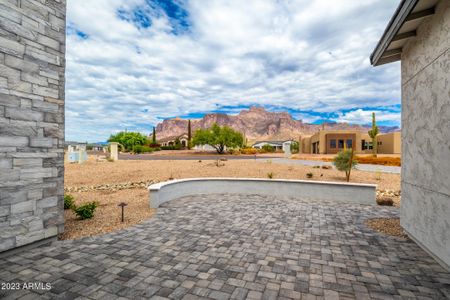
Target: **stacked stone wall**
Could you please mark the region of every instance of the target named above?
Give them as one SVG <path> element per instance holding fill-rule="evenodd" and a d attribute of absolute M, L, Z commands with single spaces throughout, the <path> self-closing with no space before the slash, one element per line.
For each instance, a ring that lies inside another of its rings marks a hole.
<path fill-rule="evenodd" d="M 63 231 L 64 222 L 63 207 L 64 179 L 64 116 L 65 26 L 66 4 L 65 0 L 0 0 L 0 252 L 52 237 Z"/>

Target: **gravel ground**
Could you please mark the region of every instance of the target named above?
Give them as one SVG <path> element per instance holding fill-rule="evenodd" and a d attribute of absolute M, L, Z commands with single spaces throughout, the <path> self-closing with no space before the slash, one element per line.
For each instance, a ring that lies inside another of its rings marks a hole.
<path fill-rule="evenodd" d="M 91 201 L 98 201 L 100 204 L 96 211 L 94 218 L 87 220 L 78 220 L 72 211 L 66 210 L 65 215 L 65 232 L 59 238 L 64 239 L 72 239 L 100 234 L 113 231 L 139 223 L 153 215 L 154 211 L 148 207 L 148 191 L 144 187 L 146 182 L 156 182 L 179 178 L 206 177 L 246 177 L 267 178 L 267 173 L 274 173 L 274 178 L 295 179 L 306 179 L 306 173 L 313 173 L 313 180 L 345 182 L 344 173 L 331 169 L 318 169 L 303 165 L 293 166 L 272 163 L 270 159 L 266 161 L 224 161 L 219 168 L 214 161 L 189 161 L 185 160 L 169 161 L 137 161 L 97 162 L 92 155 L 89 160 L 82 165 L 65 163 L 65 190 L 74 196 L 77 205 Z M 377 184 L 380 190 L 400 191 L 400 176 L 396 174 L 380 174 L 354 170 L 351 178 L 351 182 L 372 183 Z M 122 201 L 128 203 L 125 212 L 126 219 L 124 223 L 120 223 L 120 209 L 117 205 Z M 99 191 L 98 186 L 103 186 Z"/>
<path fill-rule="evenodd" d="M 405 233 L 403 229 L 400 225 L 400 219 L 398 218 L 373 218 L 375 219 L 370 219 L 366 221 L 366 225 L 370 227 L 372 229 L 379 232 L 392 236 L 402 237 L 407 238 L 407 234 Z"/>
<path fill-rule="evenodd" d="M 101 234 L 117 230 L 137 224 L 150 217 L 154 214 L 155 210 L 148 207 L 148 190 L 142 189 L 131 189 L 116 191 L 95 191 L 71 193 L 75 198 L 75 204 L 79 205 L 84 202 L 97 201 L 100 203 L 95 212 L 94 218 L 86 220 L 79 220 L 75 214 L 70 210 L 65 210 L 65 232 L 58 238 L 63 239 L 73 239 Z M 124 223 L 121 222 L 121 209 L 117 204 L 123 201 L 128 204 L 125 208 L 124 215 Z"/>
<path fill-rule="evenodd" d="M 217 167 L 215 161 L 191 161 L 187 160 L 167 161 L 137 161 L 97 162 L 92 157 L 88 162 L 81 164 L 66 164 L 65 177 L 65 185 L 69 187 L 76 186 L 93 185 L 130 182 L 149 181 L 157 180 L 164 181 L 170 178 L 217 177 L 246 177 L 267 178 L 268 173 L 273 172 L 274 178 L 293 179 L 306 179 L 306 173 L 313 173 L 312 180 L 345 182 L 345 173 L 332 169 L 317 169 L 310 166 L 296 165 L 285 165 L 272 163 L 271 159 L 254 161 L 249 160 L 241 161 L 229 161 L 221 162 L 221 167 Z M 377 184 L 379 189 L 400 190 L 400 176 L 396 174 L 378 173 L 352 170 L 351 182 L 368 183 Z"/>

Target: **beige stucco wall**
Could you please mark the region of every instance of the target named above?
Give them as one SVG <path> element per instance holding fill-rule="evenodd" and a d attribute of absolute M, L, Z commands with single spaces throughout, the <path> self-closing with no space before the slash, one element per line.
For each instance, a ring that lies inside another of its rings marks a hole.
<path fill-rule="evenodd" d="M 412 237 L 439 260 L 450 267 L 450 109 L 450 0 L 441 0 L 437 6 L 435 15 L 426 19 L 417 30 L 417 37 L 409 41 L 404 47 L 402 57 L 402 186 L 401 224 Z"/>
<path fill-rule="evenodd" d="M 399 132 L 391 132 L 393 133 L 381 134 L 377 136 L 378 146 L 377 152 L 380 154 L 401 154 L 401 133 Z"/>

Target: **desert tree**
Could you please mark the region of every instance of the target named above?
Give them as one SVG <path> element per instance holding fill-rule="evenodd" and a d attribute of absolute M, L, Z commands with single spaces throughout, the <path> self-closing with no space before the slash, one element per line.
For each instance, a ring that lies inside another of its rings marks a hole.
<path fill-rule="evenodd" d="M 333 161 L 333 165 L 340 171 L 346 172 L 345 173 L 346 177 L 346 181 L 349 182 L 350 181 L 350 177 L 351 171 L 356 166 L 358 162 L 357 161 L 354 157 L 354 152 L 352 148 L 350 149 L 345 149 L 339 152 Z"/>
<path fill-rule="evenodd" d="M 123 131 L 116 134 L 113 134 L 109 137 L 108 142 L 116 142 L 123 146 L 125 150 L 129 151 L 133 149 L 134 146 L 139 145 L 145 145 L 147 141 L 147 137 L 144 135 L 138 132 L 133 132 Z"/>
<path fill-rule="evenodd" d="M 241 147 L 244 141 L 243 136 L 240 132 L 236 131 L 231 128 L 227 126 L 220 126 L 214 123 L 211 128 L 205 129 L 200 129 L 196 130 L 193 139 L 193 145 L 209 145 L 213 147 L 220 154 L 224 153 L 226 147 L 230 148 Z"/>

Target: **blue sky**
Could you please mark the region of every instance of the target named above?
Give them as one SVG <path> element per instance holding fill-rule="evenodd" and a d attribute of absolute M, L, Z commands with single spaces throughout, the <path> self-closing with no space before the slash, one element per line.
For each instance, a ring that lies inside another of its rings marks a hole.
<path fill-rule="evenodd" d="M 122 130 L 133 130 L 148 134 L 152 127 L 164 119 L 179 116 L 187 118 L 201 117 L 205 113 L 217 112 L 234 114 L 252 105 L 262 106 L 271 111 L 288 111 L 296 118 L 312 123 L 331 122 L 369 123 L 372 111 L 376 112 L 380 125 L 400 125 L 400 77 L 399 62 L 375 68 L 370 66 L 369 56 L 399 2 L 391 0 L 342 0 L 338 1 L 320 0 L 295 0 L 289 1 L 267 0 L 171 0 L 68 0 L 66 96 L 66 140 L 103 141 L 112 133 Z"/>

